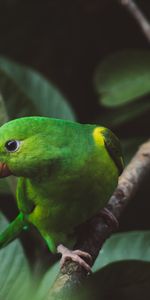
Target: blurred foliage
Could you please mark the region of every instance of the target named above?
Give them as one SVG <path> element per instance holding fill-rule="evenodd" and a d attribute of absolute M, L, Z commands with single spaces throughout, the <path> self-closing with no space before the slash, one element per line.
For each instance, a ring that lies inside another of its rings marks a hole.
<path fill-rule="evenodd" d="M 108 265 L 99 271 L 93 274 L 93 276 L 87 280 L 83 287 L 80 290 L 73 300 L 78 300 L 76 299 L 83 300 L 91 300 L 89 299 L 96 300 L 108 300 L 112 299 L 121 300 L 119 299 L 127 300 L 131 300 L 135 297 L 136 300 L 142 300 L 140 299 L 149 300 L 150 290 L 149 280 L 150 272 L 150 263 L 146 263 L 139 260 L 126 260 L 114 263 Z"/>
<path fill-rule="evenodd" d="M 148 43 L 136 23 L 124 8 L 119 5 L 117 1 L 79 0 L 72 1 L 66 0 L 25 1 L 13 0 L 0 0 L 0 35 L 1 39 L 0 50 L 0 124 L 12 118 L 28 115 L 41 115 L 79 121 L 89 123 L 98 123 L 108 127 L 115 131 L 121 139 L 125 160 L 127 164 L 140 144 L 149 138 L 150 118 L 150 52 Z M 150 255 L 149 251 L 150 235 L 150 222 L 149 218 L 150 204 L 149 200 L 150 188 L 148 178 L 126 210 L 121 220 L 120 233 L 113 236 L 105 243 L 93 268 L 94 274 L 85 282 L 85 286 L 75 296 L 75 300 L 83 299 L 124 299 L 149 299 L 150 291 Z M 55 278 L 59 268 L 58 262 L 51 267 L 52 260 L 46 248 L 33 232 L 22 235 L 22 239 L 24 247 L 24 251 L 19 241 L 15 241 L 6 248 L 0 251 L 0 299 L 7 300 L 17 300 L 21 298 L 43 299 Z M 9 218 L 15 216 L 16 208 L 12 194 L 16 184 L 10 179 L 8 188 L 7 182 L 0 182 L 0 193 L 1 197 L 0 208 L 6 213 Z M 142 1 L 137 2 L 150 21 L 150 1 Z M 6 221 L 1 214 L 0 219 L 0 232 L 6 225 Z"/>
<path fill-rule="evenodd" d="M 100 64 L 96 71 L 95 78 L 95 86 L 96 90 L 100 95 L 100 101 L 103 105 L 113 107 L 119 106 L 130 102 L 134 101 L 141 96 L 150 93 L 150 84 L 149 86 L 150 78 L 150 51 L 131 51 L 126 51 L 117 53 L 108 57 L 102 62 Z M 150 101 L 147 109 L 150 108 Z"/>
<path fill-rule="evenodd" d="M 14 118 L 23 116 L 36 115 L 43 115 L 49 117 L 53 117 L 74 120 L 74 114 L 71 108 L 62 95 L 58 91 L 56 87 L 51 84 L 41 75 L 33 71 L 28 68 L 18 65 L 4 58 L 0 58 L 0 87 L 1 93 L 4 99 L 8 114 L 10 118 Z"/>
<path fill-rule="evenodd" d="M 10 300 L 15 299 L 17 300 L 22 299 L 26 300 L 26 294 L 29 289 L 30 289 L 31 283 L 31 275 L 29 266 L 26 258 L 24 254 L 23 249 L 19 241 L 17 240 L 11 243 L 7 248 L 1 249 L 0 254 L 0 299 L 5 299 Z M 8 225 L 8 223 L 2 214 L 0 214 L 0 229 L 1 231 L 5 229 Z"/>
<path fill-rule="evenodd" d="M 115 234 L 106 241 L 98 257 L 97 258 L 93 267 L 93 271 L 95 272 L 102 268 L 103 267 L 113 262 L 115 262 L 125 260 L 138 260 L 150 262 L 150 231 L 131 231 L 133 232 L 128 232 L 117 234 Z"/>

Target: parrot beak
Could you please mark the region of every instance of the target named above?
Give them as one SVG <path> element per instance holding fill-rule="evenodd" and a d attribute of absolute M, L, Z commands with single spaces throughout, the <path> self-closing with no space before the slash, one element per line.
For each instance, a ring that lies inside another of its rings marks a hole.
<path fill-rule="evenodd" d="M 0 162 L 0 178 L 6 177 L 12 174 L 8 167 L 5 163 Z"/>

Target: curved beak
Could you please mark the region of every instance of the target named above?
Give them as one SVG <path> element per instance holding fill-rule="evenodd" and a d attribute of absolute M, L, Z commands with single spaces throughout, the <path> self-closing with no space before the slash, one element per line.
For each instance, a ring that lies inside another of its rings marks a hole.
<path fill-rule="evenodd" d="M 7 163 L 4 163 L 0 162 L 0 178 L 6 177 L 12 175 L 12 174 L 10 170 L 6 164 Z"/>

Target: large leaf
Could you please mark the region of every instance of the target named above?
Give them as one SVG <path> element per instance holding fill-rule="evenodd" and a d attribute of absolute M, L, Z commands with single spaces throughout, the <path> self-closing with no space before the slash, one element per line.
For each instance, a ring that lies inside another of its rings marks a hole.
<path fill-rule="evenodd" d="M 133 260 L 135 259 L 150 262 L 150 231 L 133 231 L 135 232 L 131 232 L 115 234 L 107 240 L 102 248 L 98 257 L 94 265 L 93 270 L 94 272 L 100 269 L 104 266 L 110 263 L 122 260 L 129 260 L 129 259 Z"/>
<path fill-rule="evenodd" d="M 150 231 L 138 231 L 136 232 L 132 232 L 120 234 L 115 234 L 109 239 L 105 243 L 94 265 L 93 269 L 94 275 L 85 283 L 85 287 L 72 299 L 78 300 L 91 299 L 99 300 L 108 299 L 121 299 L 128 300 L 135 296 L 136 299 L 141 299 L 142 292 L 144 299 L 149 299 L 148 296 L 150 293 Z M 59 270 L 59 265 L 57 262 L 46 274 L 43 279 L 37 293 L 40 299 L 44 299 L 46 296 Z"/>
<path fill-rule="evenodd" d="M 148 300 L 150 299 L 150 263 L 143 262 L 139 261 L 135 261 L 131 260 L 132 261 L 124 261 L 111 264 L 105 267 L 98 272 L 97 272 L 86 281 L 84 287 L 85 288 L 81 287 L 80 291 L 74 296 L 76 297 L 71 300 L 109 300 L 113 299 L 118 300 L 132 300 L 134 299 L 139 300 L 143 299 Z"/>
<path fill-rule="evenodd" d="M 102 62 L 101 62 L 96 71 L 94 80 L 97 93 L 100 95 L 100 100 L 103 105 L 108 106 L 116 106 L 124 104 L 133 101 L 137 98 L 147 94 L 150 92 L 150 51 L 144 51 L 128 50 L 117 53 L 108 57 Z"/>
<path fill-rule="evenodd" d="M 18 300 L 22 299 L 26 300 L 27 299 L 26 294 L 27 296 L 29 289 L 30 291 L 30 270 L 21 245 L 19 241 L 15 240 L 10 244 L 6 247 L 0 250 L 0 299 L 5 300 Z M 0 232 L 2 232 L 8 225 L 8 223 L 2 214 L 0 212 Z"/>
<path fill-rule="evenodd" d="M 56 263 L 50 268 L 51 269 L 47 271 L 42 280 L 39 286 L 39 288 L 37 292 L 38 299 L 45 299 L 47 294 L 48 294 L 48 292 L 52 285 L 54 281 L 55 280 L 60 268 L 60 266 L 59 262 L 57 263 Z"/>
<path fill-rule="evenodd" d="M 98 257 L 92 269 L 94 273 L 100 270 L 105 266 L 109 265 L 111 263 L 119 261 L 130 260 L 137 260 L 146 262 L 150 262 L 150 231 L 136 231 L 132 232 L 115 234 L 107 240 L 102 248 Z M 54 281 L 59 270 L 59 263 L 56 263 L 45 275 L 39 287 L 38 293 L 39 297 L 43 299 L 46 295 L 51 286 Z M 149 265 L 149 273 L 150 271 L 150 263 Z M 114 274 L 115 277 L 115 271 Z M 103 287 L 103 282 L 102 285 Z"/>
<path fill-rule="evenodd" d="M 136 260 L 129 260 L 127 261 L 122 261 L 110 264 L 101 269 L 93 274 L 89 278 L 81 288 L 74 291 L 74 295 L 68 296 L 67 300 L 108 300 L 112 299 L 121 300 L 129 300 L 134 298 L 137 300 L 145 299 L 143 300 L 149 300 L 150 290 L 150 263 Z M 54 264 L 56 265 L 49 271 L 48 271 L 41 284 L 37 290 L 37 298 L 40 300 L 45 299 L 52 284 L 58 272 L 58 264 Z M 67 297 L 67 295 L 64 296 Z"/>
<path fill-rule="evenodd" d="M 22 66 L 7 59 L 0 57 L 0 91 L 2 94 L 7 107 L 10 118 L 13 118 L 28 115 L 42 115 L 52 117 L 74 120 L 74 114 L 71 108 L 67 102 L 58 90 L 58 89 L 48 82 L 43 76 L 36 72 L 24 66 Z"/>

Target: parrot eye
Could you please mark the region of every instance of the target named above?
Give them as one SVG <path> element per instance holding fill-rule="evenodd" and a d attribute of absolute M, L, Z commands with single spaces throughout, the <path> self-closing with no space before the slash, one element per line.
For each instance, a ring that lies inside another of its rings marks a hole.
<path fill-rule="evenodd" d="M 20 141 L 14 140 L 10 140 L 6 142 L 5 147 L 8 152 L 13 152 L 17 151 L 20 145 Z"/>

